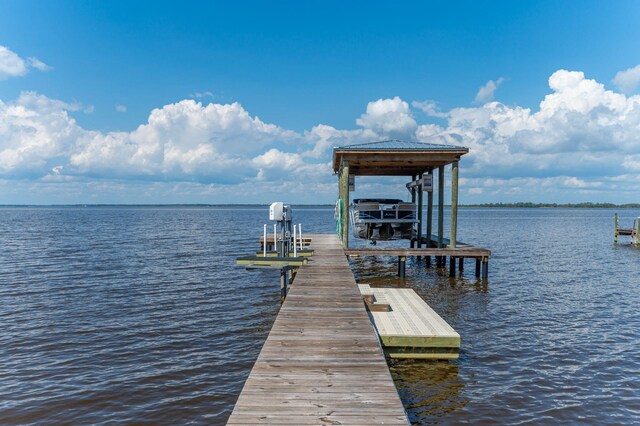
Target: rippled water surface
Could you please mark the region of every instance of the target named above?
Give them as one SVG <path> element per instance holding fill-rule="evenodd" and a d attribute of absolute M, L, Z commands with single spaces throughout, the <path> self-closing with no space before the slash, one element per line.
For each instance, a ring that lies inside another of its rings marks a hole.
<path fill-rule="evenodd" d="M 70 207 L 66 208 L 0 208 L 0 424 L 69 424 L 141 423 L 162 424 L 222 424 L 226 420 L 280 307 L 277 271 L 245 271 L 234 266 L 235 257 L 254 250 L 266 218 L 266 208 L 126 207 Z M 597 424 L 639 424 L 640 420 L 640 251 L 625 244 L 613 246 L 613 209 L 460 209 L 459 238 L 493 250 L 488 282 L 476 280 L 470 262 L 464 276 L 450 280 L 444 270 L 426 269 L 422 261 L 409 260 L 406 280 L 397 279 L 395 259 L 356 259 L 352 264 L 357 280 L 378 285 L 412 287 L 462 335 L 461 359 L 451 362 L 390 362 L 391 370 L 411 420 L 417 424 L 568 423 Z M 333 232 L 332 209 L 296 209 L 294 219 L 303 224 L 303 232 Z M 629 226 L 638 211 L 620 210 L 621 226 Z"/>

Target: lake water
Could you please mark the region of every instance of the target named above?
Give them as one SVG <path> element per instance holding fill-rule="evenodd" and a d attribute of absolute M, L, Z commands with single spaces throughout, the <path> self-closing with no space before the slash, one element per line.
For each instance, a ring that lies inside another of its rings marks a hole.
<path fill-rule="evenodd" d="M 28 208 L 0 207 L 0 424 L 112 424 L 129 423 L 168 424 L 223 424 L 229 415 L 279 309 L 279 285 L 277 271 L 246 271 L 234 265 L 235 257 L 254 251 L 267 218 L 267 208 L 159 207 L 91 207 Z M 458 239 L 492 249 L 488 282 L 475 279 L 473 262 L 467 264 L 464 277 L 450 279 L 445 271 L 424 268 L 424 263 L 408 260 L 406 280 L 397 279 L 395 258 L 357 259 L 352 264 L 357 280 L 380 285 L 413 287 L 463 337 L 460 360 L 449 362 L 392 361 L 389 366 L 411 421 L 417 424 L 558 424 L 636 424 L 640 422 L 640 249 L 613 243 L 613 209 L 460 209 Z M 294 220 L 303 224 L 303 233 L 329 233 L 334 231 L 332 208 L 294 209 Z M 620 209 L 620 226 L 629 226 L 640 211 Z"/>

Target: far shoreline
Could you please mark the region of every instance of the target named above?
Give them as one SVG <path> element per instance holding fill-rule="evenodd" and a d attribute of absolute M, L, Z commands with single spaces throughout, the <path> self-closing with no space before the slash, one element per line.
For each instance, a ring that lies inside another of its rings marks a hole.
<path fill-rule="evenodd" d="M 77 203 L 75 204 L 0 204 L 0 207 L 5 208 L 9 207 L 20 208 L 28 207 L 37 208 L 57 207 L 62 208 L 78 208 L 121 207 L 138 207 L 143 208 L 156 207 L 163 208 L 188 207 L 195 208 L 199 207 L 212 208 L 266 208 L 270 204 L 238 204 L 240 203 L 226 204 L 188 203 L 181 203 L 159 204 L 152 203 L 148 204 L 124 204 L 116 203 L 112 204 L 104 203 L 89 204 Z M 635 209 L 640 208 L 640 203 L 629 203 L 623 204 L 586 202 L 580 203 L 547 203 L 518 202 L 514 203 L 492 203 L 470 204 L 459 204 L 457 208 L 569 208 L 601 209 L 606 208 Z M 302 204 L 290 203 L 293 208 L 334 208 L 334 204 Z M 450 205 L 445 204 L 445 208 L 450 208 Z"/>

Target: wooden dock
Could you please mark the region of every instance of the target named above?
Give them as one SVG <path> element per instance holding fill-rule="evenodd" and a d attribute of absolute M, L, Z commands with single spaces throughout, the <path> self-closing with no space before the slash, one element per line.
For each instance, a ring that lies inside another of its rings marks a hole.
<path fill-rule="evenodd" d="M 631 237 L 631 245 L 640 245 L 640 218 L 635 219 L 632 228 L 619 228 L 618 223 L 618 216 L 615 212 L 614 219 L 614 241 L 617 245 L 618 241 L 618 236 L 627 236 Z"/>
<path fill-rule="evenodd" d="M 458 359 L 460 346 L 460 335 L 429 306 L 413 289 L 405 288 L 372 288 L 366 284 L 360 284 L 359 288 L 364 297 L 370 295 L 375 299 L 374 307 L 378 304 L 388 305 L 390 309 L 382 310 L 370 309 L 369 315 L 376 328 L 386 355 L 392 358 L 433 359 Z"/>
<path fill-rule="evenodd" d="M 408 419 L 392 379 L 375 331 L 369 319 L 360 293 L 338 238 L 333 235 L 312 235 L 312 245 L 316 255 L 297 274 L 264 345 L 239 397 L 227 424 L 343 424 L 408 424 Z"/>
<path fill-rule="evenodd" d="M 464 244 L 453 247 L 443 247 L 439 248 L 435 247 L 407 248 L 349 248 L 344 250 L 345 255 L 352 257 L 377 256 L 398 256 L 398 276 L 405 278 L 405 266 L 407 257 L 412 256 L 425 258 L 429 268 L 431 264 L 432 255 L 436 260 L 436 264 L 440 267 L 446 266 L 446 258 L 450 257 L 449 266 L 449 277 L 455 277 L 456 271 L 456 261 L 461 274 L 464 269 L 464 260 L 470 258 L 475 260 L 475 276 L 484 279 L 488 279 L 488 263 L 491 255 L 491 251 L 485 248 Z"/>

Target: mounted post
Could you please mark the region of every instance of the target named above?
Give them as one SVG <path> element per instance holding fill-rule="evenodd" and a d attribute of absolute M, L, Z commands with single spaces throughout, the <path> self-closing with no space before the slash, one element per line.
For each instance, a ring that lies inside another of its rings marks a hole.
<path fill-rule="evenodd" d="M 449 246 L 452 248 L 456 248 L 457 230 L 457 221 L 458 199 L 458 178 L 459 170 L 458 161 L 452 162 L 452 180 L 451 203 L 451 212 L 450 235 L 450 242 Z"/>
<path fill-rule="evenodd" d="M 431 247 L 431 238 L 433 231 L 432 225 L 433 217 L 433 186 L 431 190 L 432 191 L 428 191 L 427 196 L 428 200 L 427 201 L 427 220 L 426 229 L 427 247 Z M 433 182 L 433 168 L 428 169 L 428 173 L 431 177 L 431 181 Z"/>
<path fill-rule="evenodd" d="M 411 203 L 415 204 L 416 202 L 416 190 L 415 186 L 412 186 L 410 190 L 411 194 Z M 410 243 L 410 248 L 414 248 L 414 242 L 413 238 L 411 238 Z M 416 180 L 416 175 L 412 175 L 412 182 Z M 420 228 L 416 231 L 419 236 L 419 231 Z M 419 237 L 418 238 L 418 245 L 419 243 Z M 418 226 L 421 227 L 421 224 Z"/>
<path fill-rule="evenodd" d="M 342 219 L 342 234 L 341 236 L 343 248 L 348 248 L 349 228 L 349 163 L 343 160 L 339 176 L 340 192 L 340 198 L 342 201 L 343 211 L 344 213 Z"/>
<path fill-rule="evenodd" d="M 614 243 L 617 244 L 618 242 L 618 215 L 616 212 L 614 215 Z"/>
<path fill-rule="evenodd" d="M 487 257 L 483 257 L 482 260 L 482 279 L 486 280 L 487 278 L 488 280 L 488 264 L 489 258 Z"/>
<path fill-rule="evenodd" d="M 438 248 L 442 248 L 443 244 L 443 231 L 444 223 L 443 225 L 444 211 L 444 166 L 439 166 L 438 191 L 438 209 L 439 207 L 438 216 Z"/>
<path fill-rule="evenodd" d="M 422 244 L 423 217 L 423 174 L 421 173 L 418 177 L 420 183 L 418 186 L 418 226 L 417 239 L 418 237 L 417 246 L 419 248 L 421 248 Z"/>
<path fill-rule="evenodd" d="M 406 256 L 399 256 L 398 259 L 398 277 L 403 278 L 407 277 L 406 276 Z"/>

